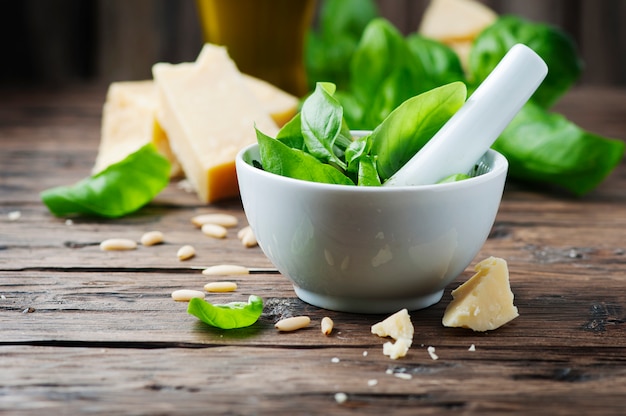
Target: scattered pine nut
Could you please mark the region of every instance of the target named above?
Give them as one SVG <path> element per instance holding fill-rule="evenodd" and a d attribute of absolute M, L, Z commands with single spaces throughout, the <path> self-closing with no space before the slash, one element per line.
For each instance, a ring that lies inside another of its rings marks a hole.
<path fill-rule="evenodd" d="M 250 226 L 248 226 L 244 228 L 237 234 L 241 236 L 239 237 L 242 242 L 243 245 L 248 248 L 254 247 L 258 245 L 258 242 L 255 235 Z"/>
<path fill-rule="evenodd" d="M 334 323 L 332 319 L 328 317 L 324 317 L 321 322 L 321 332 L 325 335 L 330 335 L 333 329 Z"/>
<path fill-rule="evenodd" d="M 176 290 L 176 291 L 172 292 L 171 296 L 173 300 L 182 302 L 187 301 L 193 298 L 200 298 L 205 299 L 205 293 L 197 290 L 184 289 Z"/>
<path fill-rule="evenodd" d="M 298 316 L 282 319 L 275 323 L 275 328 L 282 332 L 289 332 L 304 328 L 309 325 L 311 320 L 308 316 Z"/>
<path fill-rule="evenodd" d="M 189 245 L 184 245 L 178 250 L 177 255 L 179 260 L 182 261 L 187 260 L 195 256 L 195 250 L 193 246 Z"/>
<path fill-rule="evenodd" d="M 249 225 L 244 227 L 239 230 L 237 236 L 240 240 L 243 238 L 244 234 L 251 230 L 251 228 Z"/>
<path fill-rule="evenodd" d="M 218 282 L 212 282 L 208 283 L 204 286 L 204 290 L 207 292 L 221 293 L 228 292 L 232 292 L 237 290 L 237 285 L 235 282 L 223 281 Z"/>
<path fill-rule="evenodd" d="M 102 241 L 100 244 L 100 249 L 105 251 L 122 250 L 132 250 L 136 249 L 137 245 L 135 241 L 129 239 L 119 238 L 112 238 Z"/>
<path fill-rule="evenodd" d="M 217 238 L 225 238 L 227 234 L 226 228 L 220 225 L 211 223 L 206 223 L 201 226 L 201 229 L 204 234 L 210 237 Z"/>
<path fill-rule="evenodd" d="M 238 221 L 236 217 L 229 214 L 223 214 L 218 213 L 214 214 L 201 214 L 193 217 L 191 220 L 192 223 L 199 228 L 206 224 L 212 224 L 219 225 L 226 228 L 234 227 L 238 225 Z"/>
<path fill-rule="evenodd" d="M 146 246 L 150 246 L 162 243 L 164 240 L 164 236 L 162 232 L 158 231 L 149 231 L 142 235 L 141 240 L 140 240 L 142 245 Z"/>
<path fill-rule="evenodd" d="M 224 265 L 217 265 L 206 268 L 202 272 L 203 275 L 238 275 L 249 274 L 249 269 L 243 266 L 223 264 Z"/>

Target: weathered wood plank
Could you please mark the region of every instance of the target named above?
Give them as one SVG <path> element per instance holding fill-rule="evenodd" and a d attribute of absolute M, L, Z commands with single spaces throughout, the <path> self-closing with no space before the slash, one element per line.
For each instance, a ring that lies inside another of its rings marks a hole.
<path fill-rule="evenodd" d="M 383 345 L 381 341 L 369 331 L 370 326 L 384 317 L 375 315 L 355 315 L 322 310 L 306 304 L 297 299 L 287 279 L 279 275 L 249 275 L 233 278 L 240 288 L 234 294 L 206 295 L 215 303 L 246 300 L 251 293 L 263 297 L 266 303 L 263 316 L 252 328 L 235 331 L 223 331 L 209 328 L 186 313 L 186 304 L 172 301 L 170 295 L 173 290 L 183 288 L 200 289 L 209 279 L 201 274 L 141 273 L 14 273 L 2 272 L 0 276 L 0 292 L 4 297 L 0 302 L 3 336 L 0 343 L 28 343 L 41 341 L 111 343 L 221 344 L 252 345 L 296 345 L 312 347 L 349 344 L 355 346 Z M 626 281 L 626 265 L 621 264 L 617 272 L 604 270 L 600 267 L 582 268 L 575 263 L 561 265 L 563 272 L 556 272 L 554 264 L 523 268 L 512 262 L 512 286 L 521 316 L 493 334 L 475 333 L 467 330 L 443 328 L 441 321 L 445 307 L 450 299 L 449 291 L 468 276 L 462 276 L 448 288 L 442 301 L 433 307 L 411 313 L 416 329 L 415 343 L 422 343 L 466 347 L 473 343 L 482 346 L 534 346 L 570 348 L 601 346 L 626 346 L 626 338 L 617 336 L 626 330 L 626 296 L 621 289 Z M 279 318 L 301 314 L 311 315 L 313 323 L 309 329 L 293 334 L 278 334 L 272 326 Z M 322 316 L 331 316 L 336 323 L 338 334 L 330 338 L 322 336 L 319 327 Z"/>
<path fill-rule="evenodd" d="M 35 414 L 43 412 L 127 414 L 130 408 L 133 414 L 186 414 L 202 411 L 215 414 L 255 414 L 383 414 L 392 410 L 394 414 L 439 414 L 443 412 L 538 412 L 542 414 L 563 414 L 583 409 L 616 415 L 622 410 L 626 373 L 623 366 L 614 366 L 615 360 L 624 361 L 617 348 L 580 349 L 575 356 L 558 350 L 527 348 L 529 354 L 540 358 L 530 361 L 518 354 L 521 349 L 479 348 L 474 352 L 458 348 L 438 348 L 439 360 L 433 361 L 422 347 L 401 362 L 394 362 L 373 351 L 360 348 L 320 348 L 313 354 L 308 351 L 258 347 L 253 348 L 215 347 L 200 349 L 165 349 L 1 347 L 0 362 L 5 369 L 0 398 L 0 409 Z M 347 401 L 339 405 L 334 397 L 339 391 L 347 394 Z"/>

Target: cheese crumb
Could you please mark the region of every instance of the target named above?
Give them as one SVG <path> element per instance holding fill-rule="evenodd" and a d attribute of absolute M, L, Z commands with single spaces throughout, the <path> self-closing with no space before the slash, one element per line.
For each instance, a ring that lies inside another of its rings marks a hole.
<path fill-rule="evenodd" d="M 393 375 L 398 378 L 406 380 L 408 380 L 412 379 L 412 375 L 407 373 L 394 373 Z"/>
<path fill-rule="evenodd" d="M 383 353 L 393 359 L 397 359 L 406 356 L 412 343 L 414 329 L 409 315 L 407 309 L 402 309 L 384 320 L 371 326 L 371 332 L 381 337 L 392 337 L 396 342 L 394 343 L 388 342 L 383 345 Z"/>
<path fill-rule="evenodd" d="M 469 351 L 473 352 L 476 351 L 475 345 L 474 344 L 470 344 L 472 345 L 468 348 L 468 352 Z"/>
<path fill-rule="evenodd" d="M 341 360 L 337 357 L 333 357 L 331 360 L 332 363 L 339 363 L 340 361 Z"/>
<path fill-rule="evenodd" d="M 15 221 L 21 218 L 21 212 L 19 211 L 13 211 L 8 213 L 8 219 L 11 221 Z"/>
<path fill-rule="evenodd" d="M 432 360 L 438 360 L 439 358 L 437 354 L 435 352 L 435 347 L 431 346 L 430 345 L 427 349 L 428 353 L 430 356 Z"/>
<path fill-rule="evenodd" d="M 348 397 L 347 396 L 346 394 L 342 392 L 337 392 L 334 397 L 336 402 L 340 404 L 342 404 L 346 402 Z"/>
<path fill-rule="evenodd" d="M 376 379 L 369 379 L 367 383 L 369 387 L 373 387 L 377 385 L 378 384 L 378 380 Z"/>

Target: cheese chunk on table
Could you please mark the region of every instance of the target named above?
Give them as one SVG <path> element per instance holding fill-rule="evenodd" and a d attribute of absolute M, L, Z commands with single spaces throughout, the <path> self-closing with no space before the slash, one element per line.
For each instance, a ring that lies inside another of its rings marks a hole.
<path fill-rule="evenodd" d="M 127 81 L 111 83 L 107 92 L 107 97 L 103 107 L 101 137 L 98 153 L 93 170 L 94 174 L 100 172 L 110 165 L 120 161 L 146 144 L 152 142 L 156 146 L 158 151 L 169 160 L 172 166 L 171 177 L 177 177 L 182 175 L 182 169 L 176 157 L 171 150 L 167 136 L 156 119 L 157 99 L 157 90 L 153 80 L 143 80 L 139 81 Z M 296 97 L 260 79 L 244 74 L 244 79 L 247 85 L 277 125 L 282 126 L 297 113 L 299 103 Z"/>
<path fill-rule="evenodd" d="M 490 257 L 475 265 L 476 273 L 466 282 L 452 292 L 453 299 L 446 308 L 443 319 L 443 325 L 447 327 L 460 327 L 469 328 L 475 331 L 484 331 L 496 329 L 519 316 L 517 307 L 513 304 L 514 296 L 510 288 L 508 267 L 506 261 L 500 258 Z"/>
<path fill-rule="evenodd" d="M 278 132 L 278 127 L 247 86 L 242 75 L 223 47 L 206 43 L 196 62 L 176 64 L 158 63 L 153 66 L 153 74 L 159 93 L 159 108 L 157 112 L 157 119 L 167 133 L 172 149 L 181 164 L 185 174 L 203 202 L 209 203 L 238 195 L 238 189 L 235 167 L 235 156 L 243 147 L 256 142 L 255 126 L 264 133 L 273 136 Z"/>
<path fill-rule="evenodd" d="M 298 110 L 299 102 L 298 98 L 265 81 L 243 73 L 245 82 L 252 92 L 261 103 L 263 107 L 270 115 L 276 124 L 281 127 L 293 118 L 296 114 Z"/>
<path fill-rule="evenodd" d="M 150 80 L 144 81 L 135 81 L 115 82 L 110 84 L 108 90 L 102 113 L 101 138 L 97 157 L 93 169 L 93 173 L 98 173 L 110 165 L 118 162 L 148 143 L 154 143 L 158 151 L 169 160 L 172 165 L 171 176 L 178 176 L 182 172 L 177 160 L 171 150 L 167 137 L 156 120 L 155 116 L 157 105 L 157 93 L 154 83 Z"/>
<path fill-rule="evenodd" d="M 372 325 L 371 332 L 381 337 L 391 337 L 396 341 L 395 343 L 387 342 L 383 345 L 383 354 L 388 356 L 393 359 L 397 359 L 406 356 L 412 343 L 414 332 L 414 328 L 409 315 L 407 309 L 402 309 L 382 321 Z"/>

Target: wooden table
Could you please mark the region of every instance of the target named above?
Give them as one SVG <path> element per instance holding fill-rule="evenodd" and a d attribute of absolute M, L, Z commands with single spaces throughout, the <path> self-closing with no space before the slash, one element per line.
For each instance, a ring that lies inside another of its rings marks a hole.
<path fill-rule="evenodd" d="M 317 309 L 297 299 L 290 284 L 282 275 L 262 274 L 237 277 L 238 292 L 210 296 L 216 304 L 246 299 L 250 293 L 263 297 L 266 303 L 262 318 L 251 328 L 230 331 L 211 329 L 186 312 L 186 304 L 171 301 L 171 291 L 181 288 L 201 289 L 207 277 L 185 267 L 232 263 L 255 267 L 272 267 L 259 248 L 243 248 L 233 228 L 223 241 L 204 237 L 189 221 L 195 213 L 226 212 L 237 216 L 242 227 L 246 222 L 239 200 L 207 206 L 173 182 L 154 202 L 134 215 L 116 220 L 54 218 L 40 201 L 38 192 L 50 187 L 70 184 L 88 175 L 96 156 L 105 86 L 77 86 L 61 90 L 24 89 L 0 92 L 0 413 L 15 414 L 426 414 L 454 413 L 473 414 L 513 412 L 523 414 L 624 414 L 626 407 L 626 167 L 623 163 L 597 190 L 580 200 L 563 193 L 509 183 L 492 233 L 475 261 L 494 255 L 507 260 L 520 317 L 494 332 L 482 333 L 442 327 L 441 319 L 452 289 L 471 275 L 470 268 L 449 286 L 440 304 L 411 314 L 416 332 L 413 346 L 407 357 L 394 361 L 382 354 L 384 340 L 370 333 L 370 327 L 385 316 L 339 313 Z M 618 138 L 626 139 L 626 90 L 575 89 L 556 108 L 588 130 Z M 138 239 L 146 230 L 164 231 L 167 243 L 126 252 L 102 252 L 97 244 L 110 236 Z M 272 327 L 277 318 L 308 314 L 314 323 L 310 328 L 292 333 L 279 333 Z M 175 255 L 182 244 L 194 244 L 199 254 L 184 264 Z M 331 316 L 336 326 L 332 336 L 322 336 L 318 325 L 323 316 Z M 428 354 L 427 346 L 436 347 L 437 361 Z M 347 401 L 338 403 L 335 393 L 346 393 Z"/>

